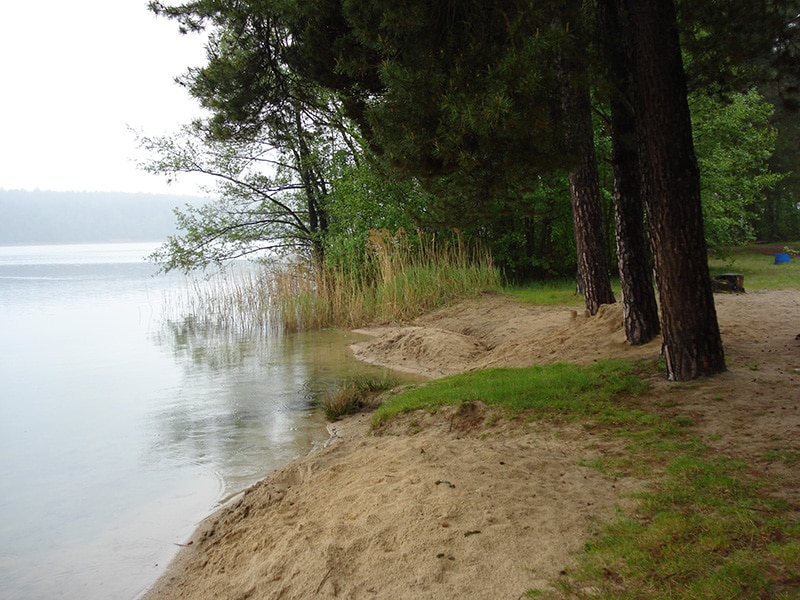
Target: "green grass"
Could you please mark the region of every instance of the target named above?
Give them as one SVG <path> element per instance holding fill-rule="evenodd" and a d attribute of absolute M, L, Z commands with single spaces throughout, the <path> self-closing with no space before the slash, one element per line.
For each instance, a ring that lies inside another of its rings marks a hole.
<path fill-rule="evenodd" d="M 521 286 L 507 288 L 506 292 L 523 302 L 540 305 L 555 305 L 580 306 L 584 304 L 583 296 L 576 293 L 576 280 L 572 279 L 563 279 L 540 282 L 535 282 Z"/>
<path fill-rule="evenodd" d="M 794 448 L 783 448 L 779 449 L 774 449 L 767 452 L 765 459 L 772 462 L 781 462 L 789 466 L 794 466 L 800 463 L 800 449 Z"/>
<path fill-rule="evenodd" d="M 578 567 L 560 577 L 550 589 L 529 589 L 524 596 L 549 599 L 588 598 L 627 600 L 646 598 L 654 600 L 800 598 L 800 523 L 790 505 L 774 494 L 780 481 L 768 479 L 743 462 L 716 455 L 692 430 L 693 420 L 686 415 L 660 416 L 647 409 L 646 380 L 658 370 L 657 364 L 602 361 L 586 368 L 564 363 L 519 369 L 493 369 L 456 375 L 405 391 L 388 400 L 373 415 L 373 426 L 380 427 L 398 415 L 421 410 L 434 413 L 444 406 L 481 401 L 501 415 L 559 422 L 579 422 L 601 435 L 611 435 L 625 442 L 623 455 L 605 455 L 585 465 L 613 476 L 638 476 L 654 481 L 647 491 L 637 495 L 639 506 L 635 513 L 622 514 L 602 527 L 586 545 Z M 782 447 L 769 453 L 766 458 L 794 465 L 798 454 Z"/>
<path fill-rule="evenodd" d="M 710 258 L 709 263 L 710 274 L 713 276 L 725 273 L 736 272 L 744 275 L 745 290 L 772 289 L 791 289 L 800 288 L 800 242 L 782 242 L 764 246 L 754 244 L 733 248 L 725 258 Z M 522 286 L 510 286 L 504 291 L 523 302 L 540 305 L 558 305 L 582 307 L 584 302 L 582 295 L 575 294 L 575 278 L 565 278 L 563 279 L 532 283 Z M 774 247 L 783 252 L 784 247 L 794 252 L 789 263 L 774 265 Z M 618 280 L 612 279 L 612 285 L 616 298 L 620 300 L 620 286 Z"/>
<path fill-rule="evenodd" d="M 373 415 L 372 424 L 379 427 L 397 414 L 420 410 L 435 411 L 443 406 L 475 401 L 480 401 L 491 407 L 503 408 L 517 413 L 525 412 L 543 417 L 570 419 L 591 418 L 601 422 L 641 418 L 641 413 L 623 415 L 612 399 L 621 394 L 638 394 L 645 390 L 646 386 L 628 363 L 620 361 L 599 361 L 590 367 L 583 368 L 567 363 L 518 369 L 504 368 L 475 371 L 444 378 L 400 394 L 379 407 Z"/>
<path fill-rule="evenodd" d="M 624 441 L 625 453 L 604 455 L 584 464 L 612 476 L 636 476 L 653 482 L 647 491 L 637 495 L 638 508 L 603 525 L 586 545 L 578 566 L 555 581 L 550 589 L 529 589 L 524 596 L 549 599 L 656 600 L 800 599 L 800 524 L 795 507 L 780 498 L 780 479 L 768 477 L 748 464 L 718 455 L 693 431 L 693 420 L 688 415 L 661 416 L 648 409 L 645 379 L 663 369 L 663 365 L 604 361 L 586 368 L 563 364 L 516 369 L 492 369 L 453 376 L 401 393 L 382 405 L 373 415 L 373 425 L 379 428 L 398 415 L 421 410 L 434 413 L 444 406 L 481 401 L 501 415 L 581 423 L 598 434 L 613 436 Z M 753 245 L 734 249 L 727 260 L 711 259 L 710 274 L 742 273 L 746 290 L 800 288 L 800 254 L 793 254 L 789 264 L 775 265 L 772 249 Z M 583 297 L 575 295 L 572 279 L 504 290 L 522 301 L 542 305 L 582 306 Z M 800 461 L 800 452 L 794 447 L 777 445 L 762 458 L 794 468 Z M 800 243 L 780 244 L 796 251 Z"/>
<path fill-rule="evenodd" d="M 771 244 L 767 247 L 756 245 L 749 245 L 735 248 L 731 251 L 730 256 L 724 259 L 711 259 L 709 263 L 712 276 L 732 272 L 741 273 L 744 277 L 744 286 L 747 291 L 752 291 L 762 289 L 792 289 L 800 287 L 800 255 L 796 254 L 792 255 L 789 263 L 774 265 L 774 253 L 772 249 L 777 248 L 782 252 L 783 248 L 796 251 L 800 249 L 800 242 L 787 242 Z"/>
<path fill-rule="evenodd" d="M 770 497 L 768 484 L 751 473 L 748 465 L 711 454 L 699 446 L 693 451 L 682 451 L 668 461 L 664 475 L 652 490 L 640 496 L 641 506 L 636 514 L 623 516 L 607 525 L 600 535 L 587 544 L 582 563 L 575 572 L 562 579 L 559 592 L 546 596 L 553 598 L 574 597 L 578 590 L 591 586 L 594 598 L 635 599 L 660 599 L 796 598 L 800 581 L 800 524 L 790 516 L 785 503 Z"/>
<path fill-rule="evenodd" d="M 588 598 L 626 600 L 729 599 L 800 598 L 800 525 L 795 508 L 779 499 L 780 480 L 768 479 L 749 465 L 714 454 L 693 432 L 691 418 L 679 416 L 668 419 L 650 414 L 651 418 L 621 419 L 606 432 L 627 440 L 626 453 L 621 456 L 604 456 L 587 465 L 612 475 L 656 476 L 652 488 L 639 496 L 640 508 L 632 514 L 623 514 L 608 524 L 587 544 L 579 566 L 556 582 L 556 590 L 529 590 L 528 596 L 540 598 Z M 800 254 L 792 253 L 789 264 L 774 265 L 775 248 L 751 245 L 733 249 L 727 260 L 710 260 L 711 276 L 733 271 L 744 275 L 745 289 L 800 289 Z M 514 293 L 521 299 L 543 304 L 557 303 L 572 304 L 571 287 L 564 283 L 558 291 L 542 287 Z M 777 447 L 767 452 L 764 459 L 795 467 L 800 461 L 800 451 L 791 447 Z M 777 244 L 777 251 L 799 250 L 800 243 Z"/>

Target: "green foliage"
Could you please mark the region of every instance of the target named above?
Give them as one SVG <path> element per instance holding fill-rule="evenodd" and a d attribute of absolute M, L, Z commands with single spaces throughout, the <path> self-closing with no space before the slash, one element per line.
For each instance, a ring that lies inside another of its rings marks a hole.
<path fill-rule="evenodd" d="M 432 233 L 457 227 L 467 239 L 482 239 L 507 278 L 518 281 L 570 275 L 576 268 L 574 240 L 564 168 L 568 167 L 570 149 L 560 147 L 562 120 L 555 117 L 559 100 L 552 65 L 556 53 L 577 47 L 587 61 L 594 61 L 592 30 L 582 21 L 592 13 L 570 14 L 564 3 L 548 1 L 523 6 L 513 0 L 467 1 L 459 3 L 313 0 L 227 3 L 216 0 L 197 0 L 173 6 L 152 1 L 151 10 L 178 21 L 184 31 L 205 30 L 209 37 L 207 65 L 188 71 L 181 81 L 211 114 L 203 135 L 214 142 L 262 145 L 246 152 L 252 160 L 208 169 L 227 178 L 219 207 L 183 214 L 187 236 L 174 238 L 160 257 L 172 268 L 190 268 L 267 248 L 325 254 L 332 264 L 348 269 L 364 262 L 363 245 L 371 229 L 419 228 Z M 766 108 L 753 93 L 733 95 L 729 106 L 709 100 L 710 94 L 695 97 L 697 144 L 703 175 L 708 244 L 719 250 L 753 237 L 755 231 L 796 231 L 800 224 L 794 187 L 776 188 L 776 177 L 763 168 L 771 142 Z M 686 58 L 696 90 L 730 90 L 743 81 L 788 74 L 797 28 L 787 0 L 754 9 L 742 0 L 724 0 L 724 15 L 695 3 L 679 3 Z M 261 164 L 268 148 L 285 153 L 268 159 L 292 165 L 295 172 L 262 170 L 252 179 L 245 169 Z M 609 170 L 600 168 L 605 186 L 605 226 L 612 229 Z M 205 158 L 196 164 L 158 165 L 161 172 L 174 173 L 185 167 L 207 169 Z M 765 205 L 762 198 L 772 185 L 781 196 Z M 598 137 L 598 155 L 607 155 L 607 137 Z M 598 76 L 592 81 L 601 91 L 606 84 Z M 351 133 L 357 128 L 368 150 Z M 297 186 L 277 192 L 275 186 Z M 296 133 L 298 122 L 306 134 Z"/>
<path fill-rule="evenodd" d="M 314 35 L 329 38 L 330 46 L 340 51 L 335 58 L 338 70 L 353 78 L 339 91 L 349 95 L 366 89 L 380 94 L 380 100 L 364 105 L 365 135 L 385 152 L 399 169 L 418 176 L 459 172 L 476 182 L 494 174 L 501 177 L 509 170 L 500 165 L 511 163 L 523 169 L 552 162 L 552 120 L 548 113 L 550 77 L 543 65 L 548 65 L 554 32 L 543 6 L 521 8 L 517 3 L 503 0 L 487 3 L 474 0 L 442 6 L 422 0 L 407 2 L 342 2 L 341 19 L 348 25 L 338 30 L 315 30 Z M 309 4 L 313 11 L 318 3 Z"/>
<path fill-rule="evenodd" d="M 573 276 L 577 269 L 574 226 L 572 218 L 568 178 L 565 173 L 556 173 L 548 176 L 538 177 L 532 191 L 522 194 L 518 202 L 526 211 L 525 219 L 514 216 L 508 223 L 508 230 L 514 231 L 523 228 L 524 243 L 517 246 L 508 244 L 504 246 L 500 243 L 505 241 L 502 237 L 491 246 L 493 251 L 497 256 L 498 264 L 504 264 L 500 257 L 508 256 L 508 270 L 515 280 L 548 279 L 556 277 Z"/>
<path fill-rule="evenodd" d="M 428 204 L 422 221 L 439 228 L 450 226 L 458 228 L 468 238 L 480 239 L 491 253 L 495 262 L 508 280 L 520 282 L 575 274 L 577 266 L 574 231 L 570 205 L 569 185 L 565 172 L 544 176 L 538 176 L 524 185 L 520 182 L 508 183 L 502 188 L 487 190 L 479 198 L 480 188 L 466 194 L 446 177 L 423 182 L 433 199 Z"/>
<path fill-rule="evenodd" d="M 185 173 L 200 174 L 216 184 L 207 190 L 218 198 L 201 206 L 190 206 L 176 212 L 178 229 L 184 233 L 170 237 L 168 243 L 152 257 L 162 264 L 164 270 L 178 269 L 186 271 L 258 253 L 277 255 L 291 253 L 320 254 L 328 227 L 327 198 L 333 160 L 343 149 L 355 143 L 340 116 L 334 111 L 319 111 L 312 120 L 295 107 L 288 107 L 283 124 L 264 128 L 257 137 L 248 139 L 218 138 L 211 123 L 198 121 L 183 127 L 176 135 L 156 137 L 140 136 L 139 143 L 152 157 L 141 166 L 147 171 L 173 178 Z"/>
<path fill-rule="evenodd" d="M 365 153 L 358 161 L 353 161 L 351 155 L 341 153 L 334 164 L 335 172 L 331 180 L 327 207 L 330 220 L 330 228 L 325 240 L 326 248 L 325 254 L 327 266 L 355 271 L 364 267 L 368 259 L 367 247 L 370 231 L 386 229 L 392 231 L 404 229 L 410 231 L 424 223 L 424 210 L 430 199 L 416 180 L 398 180 L 385 170 L 377 160 Z"/>
<path fill-rule="evenodd" d="M 179 234 L 170 236 L 167 242 L 150 257 L 166 271 L 176 269 L 186 272 L 198 268 L 203 269 L 211 265 L 220 265 L 228 261 L 255 253 L 308 246 L 312 239 L 306 223 L 301 215 L 301 208 L 290 198 L 284 198 L 273 202 L 269 196 L 244 184 L 239 191 L 230 181 L 222 186 L 220 199 L 200 205 L 189 205 L 175 211 L 176 223 Z"/>
<path fill-rule="evenodd" d="M 151 160 L 143 165 L 146 170 L 173 178 L 185 173 L 201 174 L 216 182 L 216 186 L 207 190 L 217 198 L 203 205 L 192 205 L 176 211 L 178 233 L 151 257 L 166 271 L 176 269 L 187 271 L 251 255 L 275 257 L 300 255 L 318 259 L 324 256 L 328 267 L 356 269 L 366 263 L 365 249 L 370 230 L 412 228 L 419 222 L 428 198 L 415 181 L 398 181 L 390 176 L 351 133 L 346 120 L 334 111 L 328 111 L 307 122 L 295 121 L 293 131 L 264 130 L 261 137 L 240 141 L 234 138 L 218 139 L 210 133 L 210 124 L 197 122 L 184 127 L 175 136 L 140 137 L 140 145 L 151 153 Z"/>
<path fill-rule="evenodd" d="M 514 1 L 456 3 L 444 7 L 422 0 L 401 3 L 381 1 L 332 3 L 312 0 L 297 10 L 310 20 L 296 40 L 297 48 L 313 47 L 318 51 L 302 54 L 309 64 L 297 68 L 337 90 L 370 145 L 399 176 L 416 178 L 428 194 L 424 214 L 414 225 L 438 231 L 455 226 L 468 237 L 482 239 L 508 278 L 521 279 L 574 272 L 576 265 L 568 189 L 563 173 L 556 177 L 549 176 L 556 169 L 563 171 L 571 157 L 561 146 L 560 120 L 554 116 L 558 101 L 551 59 L 558 45 L 573 37 L 573 30 L 556 22 L 551 16 L 561 5 L 548 2 L 523 7 Z"/>
<path fill-rule="evenodd" d="M 678 0 L 677 4 L 686 68 L 692 90 L 702 90 L 712 94 L 744 90 L 757 84 L 771 83 L 776 84 L 784 102 L 796 108 L 800 72 L 797 68 L 800 36 L 798 28 L 797 0 L 771 0 L 764 2 L 753 2 L 749 0 L 718 0 L 714 3 Z"/>
<path fill-rule="evenodd" d="M 763 216 L 766 192 L 780 180 L 780 176 L 770 171 L 768 163 L 774 148 L 776 133 L 769 123 L 774 109 L 755 91 L 731 94 L 729 101 L 725 102 L 697 93 L 691 99 L 695 147 L 701 172 L 702 196 L 706 242 L 713 251 L 724 254 L 728 249 L 754 239 L 757 223 Z"/>
<path fill-rule="evenodd" d="M 783 175 L 782 179 L 771 189 L 767 191 L 767 202 L 757 229 L 758 240 L 773 241 L 792 239 L 800 239 L 800 171 L 797 167 L 800 162 L 800 110 L 787 109 L 783 104 L 779 95 L 773 91 L 764 94 L 777 107 L 772 122 L 778 133 L 774 152 L 770 161 L 770 166 L 773 171 Z"/>

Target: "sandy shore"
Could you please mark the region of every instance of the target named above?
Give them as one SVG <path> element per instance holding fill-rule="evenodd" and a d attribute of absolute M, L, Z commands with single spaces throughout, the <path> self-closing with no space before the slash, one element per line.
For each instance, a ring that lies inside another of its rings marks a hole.
<path fill-rule="evenodd" d="M 518 598 L 529 588 L 546 588 L 571 566 L 594 529 L 617 511 L 634 507 L 628 493 L 646 486 L 648 481 L 610 478 L 581 465 L 601 453 L 620 453 L 620 447 L 580 426 L 517 422 L 494 418 L 478 403 L 434 414 L 415 414 L 399 420 L 380 433 L 371 431 L 365 414 L 335 424 L 330 444 L 286 466 L 204 521 L 145 599 L 409 598 Z M 678 385 L 656 380 L 647 398 L 662 410 L 691 415 L 697 427 L 720 451 L 758 463 L 777 438 L 800 447 L 800 312 L 800 291 L 780 291 L 716 297 L 729 371 L 712 379 Z M 585 363 L 604 357 L 657 356 L 660 340 L 636 349 L 625 344 L 620 306 L 607 307 L 594 318 L 565 307 L 530 307 L 501 296 L 484 295 L 419 319 L 409 326 L 369 330 L 374 338 L 354 346 L 355 355 L 364 360 L 435 377 L 488 366 L 519 366 L 563 360 Z M 784 468 L 785 493 L 796 502 L 800 496 L 800 476 Z M 765 465 L 778 474 L 781 464 Z"/>

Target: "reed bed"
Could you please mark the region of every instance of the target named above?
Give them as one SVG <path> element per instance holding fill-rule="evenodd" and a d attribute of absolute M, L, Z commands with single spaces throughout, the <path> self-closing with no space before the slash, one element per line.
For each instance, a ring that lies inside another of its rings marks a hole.
<path fill-rule="evenodd" d="M 187 280 L 184 293 L 178 298 L 172 298 L 166 312 L 170 320 L 190 318 L 205 326 L 220 330 L 290 332 L 334 327 L 349 328 L 375 323 L 405 321 L 457 299 L 501 287 L 501 276 L 487 251 L 465 242 L 457 231 L 444 237 L 420 232 L 409 234 L 403 229 L 393 233 L 385 230 L 371 230 L 360 265 L 348 268 L 338 265 L 319 265 L 299 257 L 286 260 L 242 265 L 206 277 Z"/>
<path fill-rule="evenodd" d="M 186 278 L 179 291 L 166 297 L 163 312 L 167 321 L 189 323 L 206 331 L 246 333 L 276 331 L 280 326 L 272 300 L 269 296 L 268 272 L 260 265 L 249 263 L 238 263 L 215 272 Z"/>
<path fill-rule="evenodd" d="M 221 331 L 278 333 L 322 329 L 332 327 L 351 328 L 373 323 L 384 323 L 408 320 L 458 299 L 501 286 L 501 277 L 488 252 L 467 244 L 456 231 L 445 238 L 420 232 L 409 234 L 402 229 L 394 233 L 384 229 L 371 231 L 361 263 L 356 267 L 317 265 L 300 257 L 279 261 L 237 264 L 211 275 L 187 279 L 183 294 L 169 299 L 166 309 L 167 319 L 173 321 L 190 319 L 199 326 Z"/>
<path fill-rule="evenodd" d="M 366 245 L 364 259 L 358 268 L 345 268 L 341 266 L 325 266 L 315 269 L 302 262 L 285 264 L 267 279 L 272 285 L 269 296 L 275 300 L 276 311 L 285 330 L 312 329 L 330 327 L 355 327 L 370 323 L 383 323 L 407 320 L 457 299 L 488 290 L 498 289 L 501 285 L 501 276 L 487 251 L 468 245 L 456 231 L 446 237 L 420 232 L 409 234 L 402 229 L 394 233 L 383 229 L 371 231 Z"/>

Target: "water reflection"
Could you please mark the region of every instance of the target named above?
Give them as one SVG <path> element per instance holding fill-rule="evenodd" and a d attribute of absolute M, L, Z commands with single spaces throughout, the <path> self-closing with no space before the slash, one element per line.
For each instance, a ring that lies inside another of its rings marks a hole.
<path fill-rule="evenodd" d="M 85 247 L 64 246 L 0 248 L 0 526 L 0 597 L 19 599 L 131 600 L 155 579 L 176 548 L 219 500 L 249 485 L 327 439 L 322 415 L 315 405 L 325 388 L 351 373 L 375 368 L 354 361 L 347 346 L 360 338 L 348 332 L 328 331 L 278 337 L 251 323 L 219 318 L 216 328 L 202 311 L 175 311 L 176 297 L 187 284 L 182 276 L 152 277 L 153 266 L 138 260 L 149 251 L 139 243 Z"/>
<path fill-rule="evenodd" d="M 148 461 L 191 461 L 211 468 L 224 479 L 226 496 L 237 492 L 325 440 L 324 420 L 318 405 L 324 391 L 353 373 L 380 372 L 379 368 L 356 362 L 348 346 L 362 337 L 354 333 L 335 330 L 277 336 L 267 334 L 241 333 L 208 325 L 191 317 L 167 322 L 154 336 L 154 343 L 171 354 L 182 370 L 182 380 L 176 391 L 153 416 L 152 430 L 157 433 L 148 451 Z"/>

